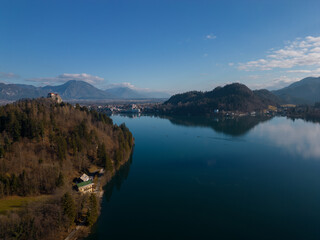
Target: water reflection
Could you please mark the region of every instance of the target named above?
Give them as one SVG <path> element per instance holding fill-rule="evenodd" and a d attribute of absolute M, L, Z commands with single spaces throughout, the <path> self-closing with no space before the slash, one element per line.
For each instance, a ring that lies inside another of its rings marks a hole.
<path fill-rule="evenodd" d="M 142 116 L 141 115 L 140 113 L 115 113 L 117 114 L 113 114 L 109 115 L 112 117 L 113 116 L 117 116 L 126 117 L 134 119 Z"/>
<path fill-rule="evenodd" d="M 105 186 L 104 191 L 104 196 L 108 203 L 110 201 L 113 191 L 113 190 L 115 186 L 117 190 L 120 190 L 121 186 L 126 179 L 128 178 L 130 170 L 130 167 L 132 163 L 132 155 L 131 153 L 130 159 L 117 171 L 115 175 L 109 183 Z"/>
<path fill-rule="evenodd" d="M 288 121 L 287 120 L 277 124 L 271 123 L 261 125 L 261 126 L 255 130 L 263 138 L 267 137 L 270 141 L 280 147 L 284 148 L 293 154 L 298 154 L 305 158 L 320 158 L 320 124 L 307 122 L 303 121 L 304 120 Z"/>
<path fill-rule="evenodd" d="M 253 118 L 214 120 L 193 121 L 194 118 L 170 119 L 178 125 L 171 124 L 167 119 L 151 118 L 146 117 L 135 119 L 114 117 L 114 121 L 118 123 L 125 122 L 136 137 L 135 162 L 133 167 L 129 161 L 107 186 L 100 216 L 95 229 L 88 239 L 198 239 L 319 239 L 320 211 L 320 161 L 304 161 L 300 154 L 319 158 L 320 125 L 305 122 L 301 120 L 293 122 L 285 118 L 276 117 L 269 121 Z M 234 139 L 239 140 L 239 137 L 227 136 L 220 134 L 214 134 L 213 130 L 232 135 L 247 133 L 238 141 L 215 141 L 219 139 Z M 236 124 L 243 129 L 236 132 L 231 124 Z M 130 171 L 130 179 L 123 185 Z M 288 150 L 293 152 L 292 157 L 288 154 Z M 190 126 L 188 128 L 176 125 Z M 202 139 L 195 139 L 199 135 Z M 169 137 L 164 136 L 169 132 Z"/>
<path fill-rule="evenodd" d="M 270 120 L 273 117 L 265 116 L 247 116 L 235 118 L 218 118 L 200 117 L 166 116 L 160 116 L 163 118 L 169 119 L 171 123 L 176 125 L 180 125 L 193 127 L 197 126 L 202 127 L 211 127 L 214 131 L 222 133 L 233 136 L 240 136 L 245 134 L 253 128 L 260 123 Z"/>

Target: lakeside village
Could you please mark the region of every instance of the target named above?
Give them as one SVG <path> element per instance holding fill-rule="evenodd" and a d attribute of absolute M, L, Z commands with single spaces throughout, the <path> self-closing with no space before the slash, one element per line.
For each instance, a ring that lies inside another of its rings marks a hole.
<path fill-rule="evenodd" d="M 89 109 L 93 109 L 108 115 L 121 114 L 126 114 L 131 115 L 134 117 L 138 117 L 142 114 L 160 114 L 164 111 L 160 111 L 160 107 L 161 103 L 136 103 L 106 104 L 99 104 L 93 103 L 91 104 L 84 104 L 80 106 L 85 106 Z M 222 109 L 213 109 L 213 117 L 224 117 L 231 118 L 235 117 L 252 116 L 287 116 L 289 112 L 293 109 L 303 112 L 305 107 L 300 108 L 293 104 L 284 104 L 279 106 L 275 106 L 269 105 L 268 108 L 260 111 L 243 112 L 239 111 L 226 111 Z M 58 94 L 50 93 L 49 92 L 48 97 L 53 99 L 59 103 L 63 101 Z M 162 110 L 166 110 L 163 107 Z"/>
<path fill-rule="evenodd" d="M 86 106 L 90 109 L 94 109 L 100 112 L 105 113 L 109 115 L 118 114 L 130 114 L 134 116 L 139 116 L 142 114 L 159 114 L 160 112 L 159 107 L 158 109 L 159 104 L 149 103 L 144 103 L 142 104 L 117 104 L 97 105 L 93 104 Z M 261 111 L 244 112 L 236 111 L 226 111 L 222 109 L 213 109 L 213 117 L 232 117 L 255 116 L 276 116 L 274 115 L 282 116 L 286 116 L 289 110 L 296 107 L 296 105 L 290 104 L 285 104 L 277 107 L 269 105 L 268 108 Z"/>

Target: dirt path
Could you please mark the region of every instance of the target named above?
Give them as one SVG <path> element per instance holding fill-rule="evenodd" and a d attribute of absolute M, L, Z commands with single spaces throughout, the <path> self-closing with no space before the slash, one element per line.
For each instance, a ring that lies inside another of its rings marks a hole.
<path fill-rule="evenodd" d="M 75 229 L 69 234 L 67 238 L 64 239 L 67 240 L 76 240 L 78 236 L 78 234 L 80 230 L 84 230 L 85 227 L 83 226 L 77 226 L 76 229 Z"/>

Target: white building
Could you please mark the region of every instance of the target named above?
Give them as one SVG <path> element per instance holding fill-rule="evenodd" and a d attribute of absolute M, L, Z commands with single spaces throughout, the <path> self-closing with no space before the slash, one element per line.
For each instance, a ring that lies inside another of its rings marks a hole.
<path fill-rule="evenodd" d="M 84 174 L 79 178 L 84 182 L 91 180 L 90 179 L 88 175 Z"/>

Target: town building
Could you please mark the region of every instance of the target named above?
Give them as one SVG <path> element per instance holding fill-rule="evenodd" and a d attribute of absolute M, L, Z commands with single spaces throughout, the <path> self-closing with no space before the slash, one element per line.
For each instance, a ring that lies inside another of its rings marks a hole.
<path fill-rule="evenodd" d="M 90 180 L 89 176 L 85 174 L 83 174 L 80 178 L 81 181 L 85 182 Z"/>
<path fill-rule="evenodd" d="M 93 188 L 94 182 L 93 184 L 92 180 L 90 180 L 88 181 L 82 182 L 77 184 L 78 191 L 82 193 L 89 193 L 93 192 Z"/>

